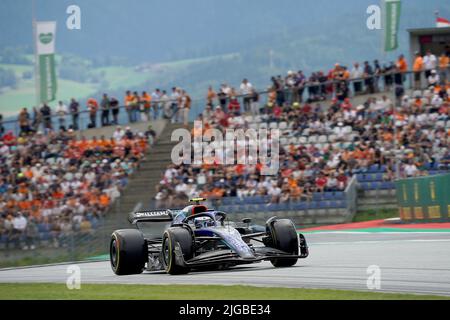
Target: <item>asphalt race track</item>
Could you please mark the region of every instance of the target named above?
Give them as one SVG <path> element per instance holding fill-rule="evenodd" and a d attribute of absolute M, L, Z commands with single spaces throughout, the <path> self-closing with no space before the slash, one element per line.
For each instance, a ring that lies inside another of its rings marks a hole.
<path fill-rule="evenodd" d="M 114 276 L 107 261 L 84 263 L 79 263 L 82 283 L 167 284 L 211 284 L 268 286 L 281 287 L 326 288 L 338 289 L 367 290 L 368 267 L 374 265 L 379 266 L 381 273 L 381 289 L 376 291 L 446 295 L 450 296 L 450 233 L 431 232 L 427 233 L 362 233 L 319 233 L 306 235 L 310 250 L 310 256 L 306 259 L 300 260 L 295 267 L 283 269 L 275 269 L 268 261 L 253 265 L 237 267 L 224 271 L 215 271 L 193 272 L 187 275 L 177 276 L 170 276 L 162 272 L 145 273 L 132 276 Z M 0 269 L 0 282 L 44 282 L 65 283 L 68 276 L 67 265 L 46 266 L 16 269 Z"/>

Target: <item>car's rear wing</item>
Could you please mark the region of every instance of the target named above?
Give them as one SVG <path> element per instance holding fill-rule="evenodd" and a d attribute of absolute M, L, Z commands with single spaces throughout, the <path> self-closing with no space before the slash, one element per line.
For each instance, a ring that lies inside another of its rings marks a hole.
<path fill-rule="evenodd" d="M 132 224 L 136 224 L 138 222 L 171 222 L 180 210 L 162 209 L 160 210 L 151 210 L 141 211 L 130 213 L 128 217 L 128 221 Z"/>

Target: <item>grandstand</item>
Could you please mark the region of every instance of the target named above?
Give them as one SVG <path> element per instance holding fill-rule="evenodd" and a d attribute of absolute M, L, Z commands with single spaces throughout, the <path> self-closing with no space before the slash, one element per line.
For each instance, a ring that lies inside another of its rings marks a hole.
<path fill-rule="evenodd" d="M 270 89 L 257 93 L 253 90 L 243 95 L 232 89 L 194 101 L 191 111 L 206 126 L 219 129 L 280 129 L 280 170 L 277 176 L 261 176 L 259 166 L 229 165 L 174 165 L 170 163 L 170 153 L 174 144 L 170 139 L 172 131 L 183 126 L 176 121 L 177 111 L 170 117 L 152 121 L 153 129 L 148 131 L 147 122 L 138 122 L 125 129 L 114 126 L 79 131 L 72 129 L 20 132 L 8 131 L 3 134 L 0 144 L 1 179 L 0 184 L 0 247 L 9 253 L 22 249 L 72 247 L 84 241 L 90 248 L 102 253 L 110 230 L 126 226 L 126 214 L 141 207 L 181 207 L 189 197 L 200 196 L 207 198 L 217 207 L 239 219 L 249 215 L 259 222 L 274 214 L 291 218 L 298 224 L 337 223 L 351 220 L 357 209 L 395 206 L 395 178 L 438 174 L 450 170 L 449 131 L 450 133 L 449 83 L 426 83 L 420 91 L 412 88 L 411 72 L 391 69 L 353 79 L 347 77 L 345 67 L 337 65 L 327 76 L 301 78 L 299 74 L 288 72 L 287 78 L 273 77 Z M 355 81 L 361 83 L 361 93 L 353 90 Z M 160 105 L 157 100 L 152 102 L 152 109 Z M 124 125 L 127 119 L 120 118 Z"/>
<path fill-rule="evenodd" d="M 144 159 L 148 148 L 148 139 L 143 133 L 137 134 L 128 129 L 121 131 L 121 137 L 111 138 L 99 138 L 93 137 L 89 140 L 84 137 L 77 139 L 73 132 L 52 132 L 46 136 L 39 132 L 31 136 L 24 135 L 16 137 L 7 132 L 0 144 L 2 149 L 1 162 L 1 187 L 2 226 L 1 243 L 7 248 L 12 247 L 16 248 L 20 247 L 34 249 L 38 240 L 49 242 L 56 247 L 64 244 L 69 233 L 78 231 L 83 234 L 90 234 L 96 229 L 110 206 L 120 195 L 128 183 L 129 177 L 137 170 Z"/>
<path fill-rule="evenodd" d="M 283 108 L 276 117 L 269 94 L 267 105 L 261 106 L 259 115 L 237 114 L 228 115 L 224 121 L 222 112 L 204 114 L 201 118 L 205 126 L 221 129 L 277 129 L 281 131 L 280 176 L 262 178 L 256 168 L 235 166 L 227 167 L 192 166 L 191 171 L 182 166 L 177 168 L 169 167 L 161 184 L 158 197 L 159 206 L 164 207 L 174 199 L 198 195 L 210 199 L 224 211 L 234 213 L 239 217 L 249 215 L 262 220 L 274 212 L 282 216 L 288 216 L 300 224 L 342 222 L 351 220 L 356 205 L 366 208 L 384 208 L 395 207 L 395 178 L 440 174 L 450 170 L 449 135 L 450 127 L 448 103 L 449 88 L 436 88 L 427 88 L 423 90 L 411 90 L 410 96 L 403 94 L 399 106 L 394 109 L 394 102 L 385 96 L 390 93 L 383 92 L 355 97 L 351 100 L 347 97 L 316 103 L 310 98 L 302 105 L 295 100 L 283 101 Z M 349 183 L 353 179 L 357 181 L 353 184 Z"/>

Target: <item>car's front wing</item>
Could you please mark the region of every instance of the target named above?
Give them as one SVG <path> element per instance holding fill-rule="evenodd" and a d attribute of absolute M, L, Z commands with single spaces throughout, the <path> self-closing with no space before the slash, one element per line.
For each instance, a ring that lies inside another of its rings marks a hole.
<path fill-rule="evenodd" d="M 309 254 L 308 246 L 307 246 L 305 238 L 301 234 L 299 235 L 300 241 L 300 255 L 292 255 L 277 249 L 268 247 L 256 247 L 254 250 L 254 256 L 250 258 L 243 258 L 231 250 L 219 250 L 215 252 L 198 256 L 186 261 L 183 256 L 180 246 L 177 243 L 175 247 L 175 257 L 177 264 L 192 268 L 199 267 L 228 264 L 234 265 L 258 263 L 259 262 L 279 258 L 284 258 L 301 259 L 306 258 Z"/>

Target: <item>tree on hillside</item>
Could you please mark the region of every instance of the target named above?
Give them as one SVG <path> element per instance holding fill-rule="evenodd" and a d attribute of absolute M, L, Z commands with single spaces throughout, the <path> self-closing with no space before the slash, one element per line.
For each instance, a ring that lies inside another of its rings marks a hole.
<path fill-rule="evenodd" d="M 0 87 L 8 87 L 15 88 L 17 85 L 17 78 L 14 72 L 15 71 L 13 71 L 9 69 L 0 68 Z"/>
<path fill-rule="evenodd" d="M 32 61 L 26 57 L 26 54 L 28 54 L 28 52 L 27 48 L 23 47 L 12 47 L 8 46 L 0 50 L 0 62 L 4 64 L 15 64 L 28 65 L 32 64 Z"/>

